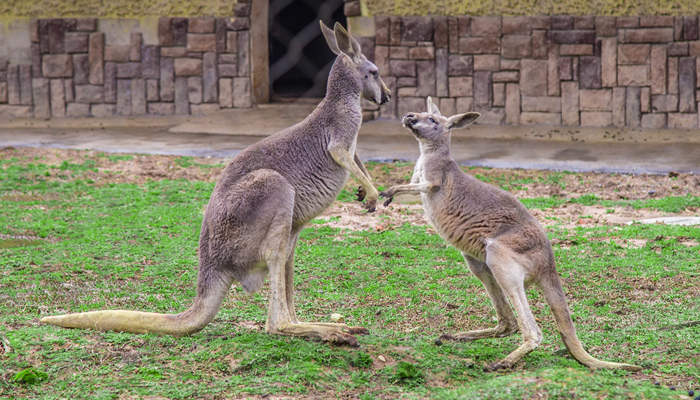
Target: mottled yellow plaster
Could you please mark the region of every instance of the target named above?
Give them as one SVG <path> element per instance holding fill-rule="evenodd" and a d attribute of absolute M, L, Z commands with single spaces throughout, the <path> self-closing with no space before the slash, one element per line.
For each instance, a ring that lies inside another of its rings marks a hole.
<path fill-rule="evenodd" d="M 362 7 L 363 15 L 507 15 L 599 15 L 622 16 L 653 15 L 695 15 L 700 13 L 700 1 L 696 0 L 552 0 L 545 1 L 533 0 L 362 0 Z"/>
<path fill-rule="evenodd" d="M 106 1 L 86 0 L 2 0 L 0 4 L 0 15 L 5 18 L 18 17 L 43 18 L 60 17 L 89 17 L 112 18 L 138 18 L 146 16 L 201 16 L 205 15 L 222 16 L 231 16 L 236 2 L 235 0 L 132 0 L 110 0 Z"/>

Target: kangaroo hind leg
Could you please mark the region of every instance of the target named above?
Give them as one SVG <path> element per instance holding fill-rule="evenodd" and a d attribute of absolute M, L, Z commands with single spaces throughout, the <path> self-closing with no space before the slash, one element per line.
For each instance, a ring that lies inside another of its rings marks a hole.
<path fill-rule="evenodd" d="M 486 263 L 492 272 L 496 282 L 516 311 L 518 327 L 522 335 L 523 342 L 519 347 L 502 360 L 489 365 L 485 369 L 491 371 L 503 368 L 510 368 L 527 354 L 541 344 L 542 336 L 541 331 L 537 324 L 528 302 L 525 290 L 525 282 L 526 268 L 523 264 L 524 260 L 519 257 L 505 245 L 495 240 L 489 242 L 486 247 Z"/>
<path fill-rule="evenodd" d="M 467 341 L 493 337 L 503 337 L 508 336 L 516 332 L 518 328 L 516 318 L 503 291 L 494 278 L 493 274 L 485 263 L 465 254 L 464 256 L 472 272 L 482 283 L 486 289 L 488 294 L 497 313 L 498 323 L 496 327 L 442 335 L 439 339 Z"/>

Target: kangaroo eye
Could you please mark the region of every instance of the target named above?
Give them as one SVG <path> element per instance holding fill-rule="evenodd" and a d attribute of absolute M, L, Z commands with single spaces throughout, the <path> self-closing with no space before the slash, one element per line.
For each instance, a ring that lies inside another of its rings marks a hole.
<path fill-rule="evenodd" d="M 378 75 L 378 71 L 374 70 L 370 71 L 370 72 L 373 77 L 377 77 Z"/>
<path fill-rule="evenodd" d="M 437 124 L 437 121 L 435 120 L 431 117 L 428 118 L 428 119 L 431 123 L 436 124 Z"/>

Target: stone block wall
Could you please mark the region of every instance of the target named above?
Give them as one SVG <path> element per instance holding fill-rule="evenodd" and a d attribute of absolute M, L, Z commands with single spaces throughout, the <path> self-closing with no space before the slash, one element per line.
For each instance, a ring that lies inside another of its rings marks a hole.
<path fill-rule="evenodd" d="M 374 60 L 394 94 L 392 102 L 378 109 L 367 104 L 366 109 L 381 117 L 398 117 L 409 111 L 424 110 L 425 96 L 433 96 L 444 114 L 474 110 L 482 113 L 481 124 L 542 124 L 549 125 L 648 128 L 698 128 L 700 92 L 700 39 L 697 16 L 685 17 L 661 16 L 639 17 L 549 16 L 485 17 L 399 17 L 393 16 L 359 17 L 348 4 L 349 17 L 372 19 L 351 25 L 366 27 L 361 42 L 365 53 Z"/>
<path fill-rule="evenodd" d="M 67 117 L 191 114 L 205 113 L 224 108 L 252 106 L 250 77 L 249 34 L 249 4 L 241 3 L 235 6 L 235 18 L 198 17 L 194 18 L 159 18 L 157 29 L 157 44 L 145 44 L 142 32 L 124 30 L 121 37 L 108 36 L 100 30 L 101 21 L 93 18 L 79 19 L 40 19 L 32 21 L 30 30 L 31 64 L 12 64 L 0 59 L 0 117 L 32 117 L 36 118 Z"/>

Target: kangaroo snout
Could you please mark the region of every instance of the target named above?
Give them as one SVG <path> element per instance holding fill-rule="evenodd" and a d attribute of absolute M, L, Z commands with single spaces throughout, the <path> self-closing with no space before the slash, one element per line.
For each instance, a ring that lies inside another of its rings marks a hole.
<path fill-rule="evenodd" d="M 391 96 L 389 93 L 383 92 L 382 91 L 381 99 L 379 103 L 380 106 L 389 102 L 391 98 Z"/>
<path fill-rule="evenodd" d="M 416 124 L 418 121 L 414 113 L 410 113 L 405 115 L 402 119 L 402 123 L 404 126 L 409 128 Z"/>

